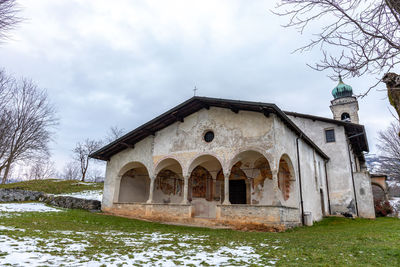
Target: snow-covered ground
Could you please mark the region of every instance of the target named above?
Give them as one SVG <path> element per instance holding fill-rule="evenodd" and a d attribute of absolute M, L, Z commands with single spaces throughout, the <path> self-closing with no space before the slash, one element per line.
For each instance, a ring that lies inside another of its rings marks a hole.
<path fill-rule="evenodd" d="M 68 196 L 85 199 L 97 200 L 102 201 L 102 194 L 103 196 L 102 190 L 88 190 L 86 191 L 78 192 L 74 193 L 64 194 L 56 195 L 59 196 Z"/>
<path fill-rule="evenodd" d="M 0 266 L 7 266 L 130 266 L 134 265 L 147 266 L 195 266 L 208 264 L 212 266 L 244 266 L 253 265 L 272 266 L 279 260 L 268 256 L 268 251 L 274 251 L 282 248 L 273 240 L 254 246 L 247 244 L 231 242 L 216 248 L 209 245 L 207 236 L 184 234 L 155 232 L 151 233 L 138 231 L 133 233 L 110 231 L 105 232 L 85 231 L 80 232 L 72 231 L 49 231 L 22 229 L 1 225 L 1 216 L 6 215 L 14 216 L 23 212 L 58 212 L 63 210 L 49 207 L 41 203 L 11 203 L 0 205 Z M 107 242 L 116 243 L 123 250 L 113 249 L 109 252 L 107 245 L 100 249 L 86 253 L 99 238 Z M 255 247 L 262 248 L 262 254 L 257 253 Z"/>
<path fill-rule="evenodd" d="M 11 212 L 58 212 L 61 210 L 59 209 L 54 208 L 44 205 L 46 204 L 40 203 L 2 203 L 4 204 L 0 204 L 0 216 L 3 214 Z"/>
<path fill-rule="evenodd" d="M 400 217 L 400 197 L 394 197 L 389 200 L 389 201 L 391 205 L 394 209 L 397 214 L 398 217 Z"/>
<path fill-rule="evenodd" d="M 249 246 L 243 246 L 221 247 L 214 251 L 209 251 L 206 245 L 199 245 L 194 248 L 184 243 L 179 243 L 176 247 L 171 244 L 158 244 L 169 240 L 169 235 L 157 233 L 148 234 L 138 240 L 134 234 L 130 237 L 124 237 L 125 246 L 129 246 L 130 251 L 123 255 L 116 253 L 109 255 L 102 253 L 96 254 L 90 257 L 80 255 L 84 250 L 90 246 L 89 242 L 85 240 L 85 235 L 96 234 L 100 233 L 78 233 L 82 236 L 81 241 L 76 241 L 66 238 L 62 241 L 64 246 L 61 249 L 57 244 L 61 241 L 58 239 L 49 239 L 24 237 L 23 239 L 17 239 L 1 234 L 3 230 L 10 231 L 19 231 L 21 230 L 10 228 L 5 230 L 0 228 L 0 261 L 2 265 L 23 266 L 58 266 L 62 265 L 81 266 L 130 266 L 134 265 L 147 266 L 197 266 L 201 264 L 208 264 L 212 266 L 218 266 L 222 265 L 227 266 L 239 265 L 241 266 L 261 264 L 261 255 L 257 254 L 253 248 Z M 151 242 L 155 245 L 150 248 L 144 249 L 140 246 L 147 242 Z M 111 232 L 101 234 L 111 239 L 114 238 L 116 233 Z M 270 259 L 267 265 L 273 266 L 278 259 Z M 191 236 L 181 236 L 187 240 L 193 241 Z M 199 238 L 198 243 L 206 243 L 206 240 Z M 183 246 L 184 250 L 179 246 Z"/>

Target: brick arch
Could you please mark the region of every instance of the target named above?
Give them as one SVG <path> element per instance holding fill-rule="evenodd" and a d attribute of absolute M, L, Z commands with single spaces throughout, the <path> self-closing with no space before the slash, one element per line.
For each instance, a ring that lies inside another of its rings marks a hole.
<path fill-rule="evenodd" d="M 213 174 L 213 177 L 216 177 L 216 175 L 220 169 L 225 170 L 224 167 L 224 161 L 223 161 L 216 155 L 212 153 L 206 153 L 198 155 L 196 157 L 192 159 L 186 170 L 185 174 L 189 176 L 194 169 L 198 166 L 206 165 L 208 161 L 209 162 L 213 162 L 218 164 L 215 165 L 219 165 L 218 169 L 212 170 L 211 169 L 204 166 L 209 172 Z"/>
<path fill-rule="evenodd" d="M 126 164 L 120 169 L 119 174 L 121 178 L 119 184 L 118 197 L 117 195 L 118 202 L 131 203 L 139 202 L 143 203 L 147 201 L 149 197 L 150 187 L 150 178 L 148 170 L 144 164 L 140 162 L 131 162 Z"/>
<path fill-rule="evenodd" d="M 227 170 L 231 170 L 234 165 L 244 157 L 246 153 L 258 153 L 259 155 L 264 157 L 267 161 L 270 167 L 272 166 L 273 168 L 274 164 L 274 160 L 273 156 L 268 153 L 265 153 L 262 149 L 255 147 L 247 147 L 240 149 L 235 155 L 229 162 L 226 168 Z"/>
<path fill-rule="evenodd" d="M 158 161 L 155 165 L 153 173 L 156 177 L 158 175 L 161 170 L 174 166 L 174 169 L 178 169 L 176 172 L 175 170 L 173 171 L 182 176 L 183 176 L 183 166 L 180 160 L 173 156 L 166 156 Z"/>
<path fill-rule="evenodd" d="M 143 163 L 139 161 L 132 161 L 127 163 L 121 167 L 118 173 L 118 176 L 122 177 L 126 172 L 132 169 L 139 168 L 145 168 L 148 174 L 150 175 L 149 168 Z"/>
<path fill-rule="evenodd" d="M 292 191 L 294 190 L 291 190 L 293 181 L 295 181 L 295 174 L 293 165 L 291 160 L 289 156 L 285 153 L 280 157 L 278 171 L 278 187 L 282 193 L 283 199 L 286 201 L 290 198 L 293 192 Z"/>

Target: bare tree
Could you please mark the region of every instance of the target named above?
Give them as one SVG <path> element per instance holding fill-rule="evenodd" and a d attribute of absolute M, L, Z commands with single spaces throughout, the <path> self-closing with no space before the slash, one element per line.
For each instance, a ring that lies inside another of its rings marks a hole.
<path fill-rule="evenodd" d="M 303 32 L 313 21 L 321 25 L 321 19 L 325 19 L 321 29 L 307 45 L 299 48 L 298 51 L 306 51 L 318 46 L 323 50 L 323 59 L 311 67 L 317 70 L 333 69 L 336 73 L 341 72 L 342 76 L 360 76 L 366 73 L 375 73 L 388 72 L 399 63 L 400 45 L 400 37 L 399 33 L 400 27 L 400 0 L 378 0 L 374 1 L 358 0 L 282 0 L 277 7 L 279 11 L 274 14 L 289 17 L 289 21 L 284 27 L 294 27 Z M 332 48 L 328 52 L 327 48 Z"/>
<path fill-rule="evenodd" d="M 379 172 L 388 175 L 391 179 L 396 180 L 400 182 L 400 138 L 398 138 L 398 134 L 400 130 L 400 125 L 397 121 L 391 123 L 389 127 L 385 130 L 379 132 L 378 139 L 379 143 L 377 146 L 380 151 L 379 162 Z"/>
<path fill-rule="evenodd" d="M 17 7 L 16 2 L 15 0 L 0 0 L 0 40 L 7 38 L 7 34 L 6 33 L 13 29 L 21 20 L 17 15 L 19 11 Z"/>
<path fill-rule="evenodd" d="M 46 91 L 39 89 L 32 81 L 25 79 L 18 80 L 11 78 L 5 78 L 5 83 L 3 86 L 7 92 L 7 96 L 2 101 L 2 108 L 0 111 L 0 118 L 3 122 L 0 126 L 0 173 L 2 176 L 2 183 L 6 182 L 12 165 L 18 162 L 49 155 L 49 149 L 48 145 L 51 140 L 53 134 L 52 129 L 57 125 L 58 121 L 55 115 L 56 111 L 49 101 Z"/>
<path fill-rule="evenodd" d="M 31 165 L 26 174 L 26 178 L 30 180 L 37 180 L 48 179 L 54 177 L 55 173 L 54 162 L 50 161 L 50 158 L 46 157 L 40 157 L 38 158 L 33 160 L 30 164 Z"/>
<path fill-rule="evenodd" d="M 118 128 L 118 126 L 114 126 L 110 127 L 109 131 L 105 139 L 105 141 L 110 143 L 121 137 L 125 132 L 125 130 L 121 128 Z"/>
<path fill-rule="evenodd" d="M 77 180 L 80 175 L 80 168 L 77 163 L 78 162 L 73 161 L 72 162 L 68 162 L 64 167 L 62 174 L 62 178 L 68 180 Z"/>
<path fill-rule="evenodd" d="M 77 143 L 77 144 L 73 151 L 75 160 L 80 164 L 81 177 L 81 181 L 85 181 L 85 179 L 89 165 L 90 160 L 89 155 L 96 151 L 101 147 L 102 143 L 103 142 L 89 139 L 84 139 L 86 140 L 82 143 Z"/>

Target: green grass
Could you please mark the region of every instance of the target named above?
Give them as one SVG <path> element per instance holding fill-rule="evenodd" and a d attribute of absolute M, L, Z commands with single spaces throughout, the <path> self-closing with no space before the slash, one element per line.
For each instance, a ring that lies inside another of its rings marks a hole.
<path fill-rule="evenodd" d="M 15 183 L 0 185 L 0 188 L 14 188 L 28 190 L 46 192 L 44 193 L 57 194 L 70 193 L 79 192 L 87 190 L 103 190 L 103 183 L 89 183 L 81 184 L 76 180 L 65 180 L 47 179 L 45 180 L 36 180 L 26 181 Z"/>
<path fill-rule="evenodd" d="M 10 231 L 6 233 L 14 238 L 21 238 L 25 236 L 41 238 L 45 240 L 63 238 L 79 241 L 86 240 L 90 245 L 83 252 L 78 252 L 77 256 L 95 257 L 97 253 L 129 255 L 132 251 L 147 251 L 157 246 L 165 245 L 168 250 L 180 251 L 183 258 L 200 244 L 204 245 L 203 250 L 207 252 L 215 251 L 221 247 L 252 246 L 260 256 L 261 265 L 267 265 L 270 259 L 280 259 L 275 263 L 279 266 L 302 265 L 313 266 L 400 266 L 400 220 L 393 218 L 379 218 L 375 220 L 338 218 L 333 217 L 327 218 L 311 227 L 300 227 L 281 233 L 246 232 L 166 225 L 92 213 L 80 210 L 68 210 L 60 213 L 23 213 L 18 216 L 0 218 L 0 225 L 24 229 L 25 231 Z M 161 240 L 157 244 L 142 240 L 144 235 L 155 232 L 170 236 L 170 240 Z M 133 237 L 144 242 L 139 246 L 128 246 L 123 241 L 125 237 Z M 201 242 L 197 239 L 182 241 L 183 235 L 203 238 Z M 173 258 L 177 265 L 182 264 L 179 258 Z M 56 246 L 64 247 L 61 240 Z M 181 247 L 182 242 L 186 243 L 188 247 Z M 119 234 L 108 235 L 111 231 Z M 54 231 L 72 231 L 62 233 Z M 82 235 L 77 233 L 88 233 Z"/>

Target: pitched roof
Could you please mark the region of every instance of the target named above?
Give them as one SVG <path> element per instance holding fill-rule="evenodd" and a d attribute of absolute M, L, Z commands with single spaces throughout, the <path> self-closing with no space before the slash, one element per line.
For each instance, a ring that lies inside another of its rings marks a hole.
<path fill-rule="evenodd" d="M 321 121 L 338 125 L 343 126 L 348 139 L 354 151 L 358 156 L 362 155 L 362 152 L 369 152 L 369 148 L 368 141 L 366 136 L 365 127 L 362 125 L 349 122 L 336 120 L 328 118 L 310 115 L 308 114 L 303 114 L 294 112 L 284 111 L 286 115 L 314 120 L 315 121 Z"/>
<path fill-rule="evenodd" d="M 90 157 L 102 160 L 109 160 L 111 156 L 112 156 L 129 147 L 133 148 L 136 143 L 142 140 L 150 135 L 154 135 L 158 131 L 178 121 L 183 121 L 185 117 L 190 115 L 204 108 L 208 109 L 212 107 L 226 108 L 231 110 L 236 113 L 240 110 L 259 112 L 267 116 L 271 113 L 276 114 L 283 122 L 286 126 L 292 130 L 302 139 L 316 150 L 324 159 L 329 160 L 329 157 L 299 128 L 295 124 L 287 115 L 274 104 L 258 102 L 242 101 L 195 96 L 146 123 L 142 125 L 95 152 L 90 155 Z"/>

